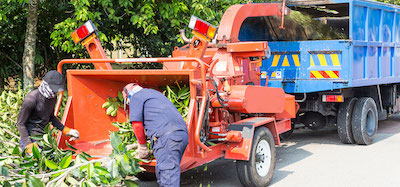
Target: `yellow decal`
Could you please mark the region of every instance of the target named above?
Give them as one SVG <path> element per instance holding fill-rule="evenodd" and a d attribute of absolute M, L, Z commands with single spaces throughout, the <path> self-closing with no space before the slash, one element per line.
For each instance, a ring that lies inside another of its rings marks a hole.
<path fill-rule="evenodd" d="M 290 66 L 287 56 L 285 56 L 282 66 L 282 67 L 286 67 Z"/>
<path fill-rule="evenodd" d="M 276 73 L 274 72 L 272 72 L 271 77 L 276 77 Z"/>
<path fill-rule="evenodd" d="M 324 54 L 319 54 L 317 55 L 320 62 L 321 66 L 327 66 L 327 62 Z"/>
<path fill-rule="evenodd" d="M 338 54 L 332 54 L 330 55 L 334 66 L 340 66 L 340 62 L 338 56 Z"/>
<path fill-rule="evenodd" d="M 273 60 L 272 67 L 276 67 L 277 66 L 281 55 L 274 55 Z"/>
<path fill-rule="evenodd" d="M 296 54 L 294 55 L 292 55 L 293 61 L 294 59 L 295 66 L 298 66 L 296 67 L 300 66 L 299 56 Z"/>
<path fill-rule="evenodd" d="M 310 64 L 311 66 L 315 66 L 315 64 L 312 56 L 310 54 L 310 60 L 311 60 Z"/>

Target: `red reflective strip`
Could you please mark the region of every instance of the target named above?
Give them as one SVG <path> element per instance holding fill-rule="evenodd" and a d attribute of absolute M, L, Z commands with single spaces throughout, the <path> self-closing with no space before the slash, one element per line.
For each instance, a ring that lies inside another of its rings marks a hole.
<path fill-rule="evenodd" d="M 194 30 L 204 35 L 207 35 L 208 28 L 209 26 L 208 24 L 201 21 L 202 20 L 197 20 L 195 27 L 195 29 Z"/>
<path fill-rule="evenodd" d="M 337 76 L 338 78 L 339 76 L 339 71 L 333 71 Z"/>
<path fill-rule="evenodd" d="M 330 76 L 324 71 L 319 71 L 320 74 L 325 78 L 330 78 Z"/>
<path fill-rule="evenodd" d="M 310 78 L 316 78 L 312 72 L 310 72 Z"/>
<path fill-rule="evenodd" d="M 85 25 L 81 26 L 81 27 L 77 29 L 77 33 L 80 38 L 82 39 L 86 37 L 88 34 L 89 36 L 89 33 Z"/>

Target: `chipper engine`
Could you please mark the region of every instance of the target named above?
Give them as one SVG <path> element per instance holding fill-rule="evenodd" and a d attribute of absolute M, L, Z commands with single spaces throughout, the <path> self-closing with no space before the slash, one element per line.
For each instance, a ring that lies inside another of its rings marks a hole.
<path fill-rule="evenodd" d="M 67 70 L 68 99 L 63 117 L 63 123 L 70 127 L 78 130 L 81 134 L 81 139 L 69 143 L 77 148 L 97 157 L 108 156 L 112 150 L 109 142 L 105 141 L 109 136 L 109 132 L 118 130 L 110 123 L 118 121 L 123 122 L 127 120 L 124 109 L 119 109 L 115 117 L 105 115 L 102 105 L 109 97 L 114 97 L 128 83 L 134 82 L 144 87 L 157 89 L 161 86 L 172 85 L 176 83 L 188 85 L 190 89 L 190 97 L 189 110 L 186 121 L 189 134 L 189 143 L 183 156 L 181 163 L 182 172 L 196 167 L 220 158 L 237 160 L 236 164 L 240 180 L 245 186 L 267 186 L 271 180 L 274 172 L 276 158 L 275 145 L 280 145 L 279 134 L 291 130 L 291 118 L 296 117 L 297 107 L 294 96 L 285 94 L 283 89 L 259 86 L 260 77 L 259 68 L 262 58 L 269 58 L 270 52 L 267 42 L 240 42 L 238 38 L 242 23 L 248 18 L 266 16 L 282 16 L 289 13 L 285 6 L 278 3 L 265 3 L 261 4 L 247 4 L 231 6 L 224 14 L 218 28 L 192 15 L 189 25 L 195 35 L 190 39 L 188 44 L 180 48 L 176 47 L 171 58 L 148 58 L 108 59 L 97 37 L 97 31 L 93 24 L 89 21 L 72 34 L 74 41 L 85 46 L 92 59 L 70 59 L 62 60 L 58 65 L 58 71 L 62 73 L 62 65 L 70 63 L 94 63 L 95 70 Z M 150 69 L 122 70 L 112 69 L 111 63 L 163 63 L 163 69 Z M 156 160 L 140 164 L 147 170 L 137 177 L 143 180 L 154 171 Z M 59 147 L 66 148 L 65 142 L 67 138 L 59 135 Z M 56 112 L 60 106 L 61 100 L 58 101 Z"/>

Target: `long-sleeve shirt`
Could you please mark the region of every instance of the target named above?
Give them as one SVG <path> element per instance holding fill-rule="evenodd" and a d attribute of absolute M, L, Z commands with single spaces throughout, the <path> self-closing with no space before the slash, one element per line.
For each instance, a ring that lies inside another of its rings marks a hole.
<path fill-rule="evenodd" d="M 57 98 L 48 99 L 41 94 L 37 89 L 28 94 L 24 100 L 21 107 L 16 125 L 19 131 L 22 141 L 26 144 L 32 143 L 29 136 L 37 135 L 41 135 L 45 133 L 44 129 L 51 120 L 53 126 L 62 131 L 64 129 L 64 125 L 54 116 L 54 111 L 55 105 L 57 101 Z"/>

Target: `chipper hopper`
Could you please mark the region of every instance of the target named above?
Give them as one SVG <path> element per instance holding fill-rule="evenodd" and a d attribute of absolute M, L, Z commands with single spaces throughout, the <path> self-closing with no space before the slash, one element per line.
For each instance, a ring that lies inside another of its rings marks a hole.
<path fill-rule="evenodd" d="M 247 186 L 266 186 L 272 178 L 275 166 L 275 146 L 280 144 L 279 134 L 291 130 L 291 119 L 296 116 L 297 109 L 294 97 L 285 93 L 281 88 L 254 86 L 260 82 L 259 65 L 261 59 L 268 58 L 270 52 L 267 42 L 238 42 L 238 34 L 242 24 L 248 17 L 273 16 L 282 16 L 282 12 L 288 13 L 286 7 L 278 3 L 264 3 L 262 4 L 253 4 L 235 5 L 229 8 L 223 16 L 218 32 L 216 42 L 211 42 L 215 37 L 217 28 L 193 16 L 189 25 L 193 30 L 194 37 L 189 40 L 189 44 L 180 48 L 176 47 L 172 58 L 143 58 L 121 59 L 107 59 L 99 41 L 96 37 L 96 29 L 90 21 L 75 31 L 72 35 L 75 41 L 85 46 L 92 59 L 74 59 L 62 60 L 58 66 L 58 71 L 62 73 L 62 65 L 68 63 L 94 63 L 95 70 L 67 70 L 68 99 L 63 117 L 64 124 L 77 130 L 82 134 L 80 139 L 70 143 L 79 149 L 97 157 L 108 156 L 111 152 L 111 146 L 109 140 L 109 132 L 118 130 L 110 122 L 124 122 L 128 119 L 124 109 L 119 109 L 115 117 L 107 116 L 101 105 L 110 97 L 116 97 L 117 93 L 128 83 L 136 82 L 143 87 L 157 89 L 161 86 L 180 84 L 189 86 L 190 90 L 189 112 L 186 121 L 189 134 L 189 143 L 182 159 L 181 166 L 182 171 L 188 170 L 220 158 L 236 160 L 240 181 Z M 163 69 L 129 70 L 112 70 L 110 63 L 143 63 L 163 63 Z M 154 172 L 156 160 L 146 163 L 140 163 L 147 171 L 139 175 L 139 179 L 145 179 Z M 64 143 L 67 137 L 59 136 L 59 146 L 65 148 Z M 62 101 L 59 100 L 57 109 Z"/>

